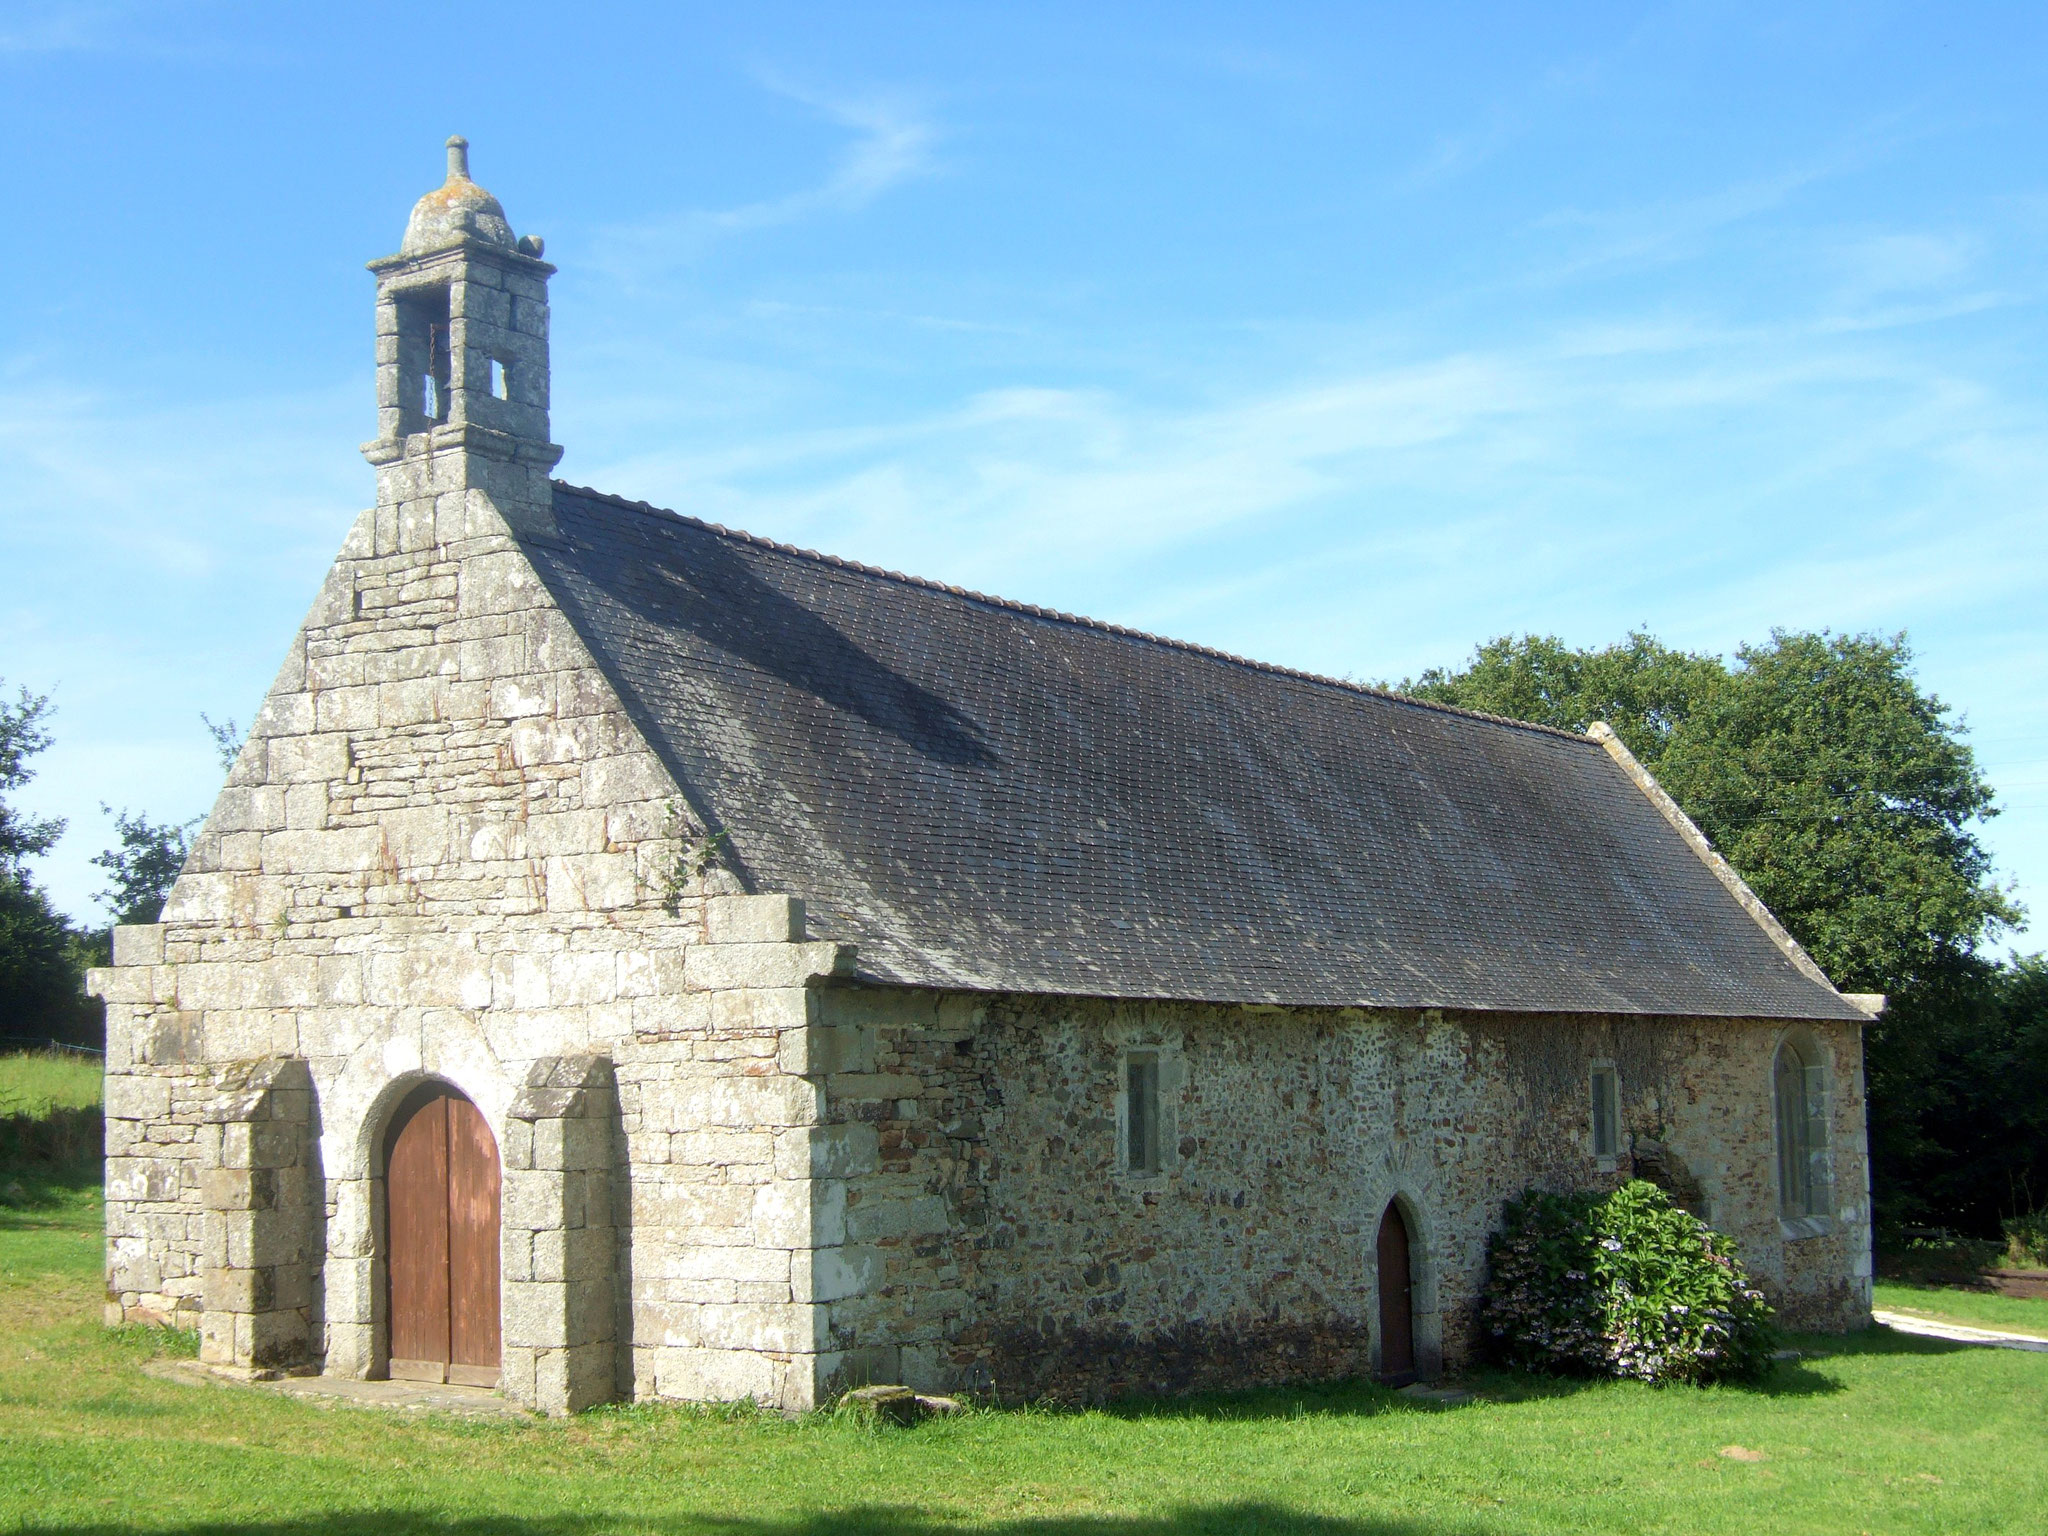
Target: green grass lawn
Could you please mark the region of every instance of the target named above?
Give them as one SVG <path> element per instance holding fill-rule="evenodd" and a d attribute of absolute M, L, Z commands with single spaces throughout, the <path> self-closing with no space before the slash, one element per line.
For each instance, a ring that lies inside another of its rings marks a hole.
<path fill-rule="evenodd" d="M 82 1108 L 101 1104 L 103 1093 L 103 1067 L 99 1057 L 59 1051 L 12 1052 L 0 1053 L 0 1116 L 22 1114 L 39 1117 L 48 1115 L 52 1108 Z"/>
<path fill-rule="evenodd" d="M 2015 1297 L 1949 1286 L 1917 1285 L 1894 1281 L 1879 1281 L 1874 1288 L 1876 1308 L 1982 1328 L 2001 1330 L 2048 1338 L 2048 1299 Z"/>
<path fill-rule="evenodd" d="M 1165 1536 L 1217 1532 L 1305 1532 L 1320 1536 L 1409 1536 L 1521 1532 L 2038 1532 L 2048 1507 L 2048 1357 L 1872 1333 L 1850 1339 L 1801 1341 L 1820 1355 L 1782 1367 L 1765 1389 L 1655 1390 L 1621 1382 L 1574 1387 L 1490 1374 L 1473 1379 L 1482 1401 L 1455 1409 L 1428 1409 L 1370 1387 L 1271 1393 L 1107 1413 L 978 1412 L 901 1431 L 823 1415 L 796 1421 L 744 1412 L 645 1407 L 592 1413 L 570 1422 L 474 1422 L 314 1404 L 243 1388 L 182 1386 L 142 1374 L 149 1355 L 189 1348 L 180 1338 L 98 1326 L 98 1201 L 90 1188 L 49 1186 L 33 1206 L 0 1211 L 0 1531 L 239 1532 L 252 1536 L 453 1532 L 466 1536 L 590 1536 L 613 1532 L 804 1536 L 993 1532 L 1005 1536 Z"/>

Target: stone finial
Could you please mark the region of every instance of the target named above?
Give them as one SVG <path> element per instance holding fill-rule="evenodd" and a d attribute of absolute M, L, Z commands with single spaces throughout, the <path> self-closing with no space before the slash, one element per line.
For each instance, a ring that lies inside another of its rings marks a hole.
<path fill-rule="evenodd" d="M 419 199 L 413 210 L 399 254 L 407 257 L 428 254 L 473 241 L 516 250 L 515 238 L 499 201 L 469 177 L 468 141 L 457 134 L 446 141 L 448 168 L 446 182 Z"/>

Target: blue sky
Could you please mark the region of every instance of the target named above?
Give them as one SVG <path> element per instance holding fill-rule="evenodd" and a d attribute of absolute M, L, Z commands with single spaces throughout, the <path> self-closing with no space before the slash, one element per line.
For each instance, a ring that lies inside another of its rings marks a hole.
<path fill-rule="evenodd" d="M 23 802 L 72 821 L 40 873 L 67 911 L 92 917 L 106 802 L 166 819 L 202 813 L 220 778 L 199 714 L 248 721 L 372 478 L 355 446 L 372 433 L 370 259 L 395 250 L 411 201 L 440 180 L 444 137 L 469 136 L 475 173 L 554 260 L 555 423 L 566 478 L 850 557 L 1328 673 L 1399 679 L 1511 630 L 1600 644 L 1642 625 L 1670 643 L 1723 653 L 1778 626 L 1910 632 L 1924 682 L 1961 711 L 2006 810 L 1984 834 L 2024 902 L 2048 904 L 2048 161 L 2048 13 L 2037 6 L 531 5 L 414 4 L 329 6 L 0 4 L 0 275 L 0 678 L 53 696 L 57 740 Z"/>

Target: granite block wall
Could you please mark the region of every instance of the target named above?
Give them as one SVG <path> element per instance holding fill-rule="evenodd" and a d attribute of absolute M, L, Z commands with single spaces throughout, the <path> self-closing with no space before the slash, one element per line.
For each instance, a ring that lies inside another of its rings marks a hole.
<path fill-rule="evenodd" d="M 222 1166 L 221 1069 L 259 1059 L 302 1059 L 311 1077 L 312 1194 L 325 1244 L 304 1301 L 306 1360 L 333 1373 L 373 1376 L 385 1367 L 381 1139 L 389 1111 L 422 1078 L 446 1079 L 478 1104 L 503 1149 L 516 1102 L 537 1063 L 573 1056 L 611 1063 L 623 1181 L 614 1389 L 806 1403 L 811 1389 L 810 1181 L 777 1161 L 778 1139 L 815 1119 L 815 1094 L 801 1074 L 814 985 L 851 965 L 849 948 L 804 941 L 801 902 L 738 895 L 728 877 L 687 857 L 704 835 L 533 570 L 464 456 L 423 452 L 380 471 L 395 498 L 360 518 L 287 659 L 158 924 L 117 931 L 115 963 L 93 979 L 108 1004 L 108 1315 L 117 1318 L 190 1318 L 204 1310 L 209 1267 L 206 1175 Z M 556 1361 L 564 1400 L 591 1401 L 590 1352 L 531 1339 L 521 1361 Z"/>

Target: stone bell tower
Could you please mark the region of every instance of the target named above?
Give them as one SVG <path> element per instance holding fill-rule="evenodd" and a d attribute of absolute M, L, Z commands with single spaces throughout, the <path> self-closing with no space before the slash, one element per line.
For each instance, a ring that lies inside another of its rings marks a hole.
<path fill-rule="evenodd" d="M 531 235 L 515 239 L 499 201 L 469 178 L 467 141 L 449 138 L 447 181 L 415 204 L 399 253 L 368 264 L 377 279 L 376 319 L 378 436 L 362 450 L 378 471 L 378 508 L 451 515 L 475 491 L 486 496 L 516 534 L 548 540 L 556 536 L 549 473 L 563 451 L 550 441 L 547 279 L 556 269 L 541 259 L 542 241 Z"/>

